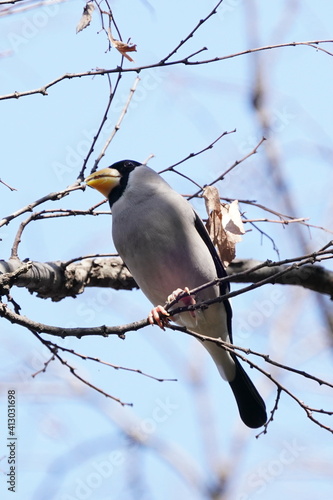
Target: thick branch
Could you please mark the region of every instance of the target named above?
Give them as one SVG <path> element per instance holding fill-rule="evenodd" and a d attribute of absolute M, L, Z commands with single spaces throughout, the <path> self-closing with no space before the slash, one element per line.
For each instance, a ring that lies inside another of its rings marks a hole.
<path fill-rule="evenodd" d="M 0 302 L 0 316 L 15 324 L 22 326 L 34 333 L 43 333 L 63 338 L 68 337 L 75 337 L 80 338 L 84 336 L 101 336 L 106 337 L 110 335 L 115 335 L 125 339 L 124 334 L 129 331 L 135 331 L 149 325 L 148 319 L 139 321 L 126 325 L 111 327 L 104 325 L 96 327 L 88 327 L 66 328 L 50 325 L 43 324 L 13 311 L 5 304 Z"/>
<path fill-rule="evenodd" d="M 40 262 L 32 262 L 30 267 L 23 273 L 17 274 L 14 285 L 27 288 L 31 292 L 36 292 L 38 297 L 43 298 L 50 298 L 54 301 L 59 301 L 66 297 L 74 297 L 78 294 L 83 293 L 86 286 L 95 287 L 101 287 L 130 290 L 137 287 L 136 283 L 121 259 L 117 257 L 111 258 L 89 258 L 68 264 L 60 261 L 42 263 Z M 24 265 L 19 259 L 9 259 L 9 261 L 0 261 L 0 273 L 4 273 L 3 280 L 8 273 L 12 273 Z"/>
<path fill-rule="evenodd" d="M 74 297 L 84 291 L 85 287 L 99 287 L 130 290 L 137 288 L 137 284 L 119 257 L 97 257 L 95 258 L 87 258 L 68 264 L 60 261 L 44 263 L 32 262 L 30 267 L 15 276 L 11 283 L 37 293 L 38 297 L 45 298 L 50 298 L 55 302 L 69 296 Z M 286 285 L 296 285 L 326 295 L 333 297 L 333 272 L 319 265 L 306 264 L 289 270 L 286 274 L 282 274 L 289 266 L 285 263 L 265 265 L 265 263 L 256 261 L 252 259 L 235 259 L 227 269 L 231 282 L 242 283 L 257 283 L 264 280 L 268 282 Z M 0 261 L 0 272 L 6 274 L 17 270 L 24 264 L 16 258 L 8 261 Z"/>
<path fill-rule="evenodd" d="M 240 283 L 256 283 L 271 276 L 272 278 L 272 283 L 276 283 L 286 285 L 296 285 L 329 296 L 333 299 L 333 272 L 319 265 L 313 265 L 309 264 L 291 270 L 277 279 L 273 279 L 275 274 L 284 270 L 287 265 L 278 265 L 270 267 L 264 267 L 258 270 L 252 271 L 250 270 L 263 263 L 252 259 L 235 259 L 228 267 L 227 272 L 231 277 L 230 281 Z M 242 276 L 237 274 L 249 271 Z"/>

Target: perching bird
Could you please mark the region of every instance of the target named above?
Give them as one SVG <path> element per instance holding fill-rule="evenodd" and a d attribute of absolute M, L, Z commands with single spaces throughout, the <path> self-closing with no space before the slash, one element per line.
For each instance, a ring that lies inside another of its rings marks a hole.
<path fill-rule="evenodd" d="M 182 290 L 191 290 L 215 279 L 227 276 L 212 242 L 201 220 L 188 201 L 170 187 L 162 177 L 150 168 L 135 161 L 125 160 L 87 176 L 86 184 L 96 189 L 108 198 L 112 212 L 112 234 L 116 249 L 141 289 L 155 307 L 149 315 L 149 321 L 163 327 L 166 318 L 163 306 L 167 301 L 178 297 Z M 207 308 L 193 310 L 172 316 L 172 309 L 183 305 L 199 303 L 225 294 L 229 288 L 225 281 L 219 285 L 211 286 L 194 295 L 183 294 L 177 303 L 168 311 L 173 321 L 197 333 L 232 343 L 232 332 L 231 328 L 232 310 L 228 300 L 211 305 Z M 222 377 L 229 382 L 237 403 L 241 418 L 248 427 L 257 428 L 265 424 L 267 420 L 265 403 L 235 355 L 211 342 L 207 341 L 202 343 L 212 357 Z"/>

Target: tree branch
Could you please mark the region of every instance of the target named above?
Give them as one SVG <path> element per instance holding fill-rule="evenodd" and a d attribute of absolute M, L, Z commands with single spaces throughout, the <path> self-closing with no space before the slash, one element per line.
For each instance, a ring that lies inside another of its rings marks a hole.
<path fill-rule="evenodd" d="M 64 80 L 91 76 L 89 77 L 121 73 L 134 72 L 139 73 L 144 70 L 159 67 L 173 66 L 182 64 L 185 65 L 197 65 L 214 63 L 253 53 L 287 47 L 306 46 L 319 50 L 318 44 L 333 43 L 333 40 L 317 40 L 315 41 L 311 41 L 289 42 L 280 44 L 264 46 L 246 50 L 224 56 L 216 57 L 210 59 L 194 61 L 190 61 L 189 56 L 175 61 L 159 62 L 147 65 L 128 68 L 122 68 L 118 66 L 112 69 L 99 69 L 76 73 L 67 73 L 58 77 L 50 82 L 39 88 L 21 92 L 16 91 L 10 94 L 0 96 L 0 100 L 15 99 L 26 96 L 37 94 L 48 95 L 48 89 Z M 326 54 L 333 56 L 333 54 L 325 50 Z"/>
<path fill-rule="evenodd" d="M 329 296 L 333 299 L 333 272 L 319 265 L 307 264 L 301 267 L 290 270 L 288 274 L 284 275 L 279 278 L 274 278 L 275 274 L 284 270 L 287 265 L 278 265 L 270 267 L 263 267 L 260 269 L 252 271 L 254 267 L 263 263 L 252 259 L 235 259 L 229 266 L 227 270 L 231 282 L 242 283 L 256 283 L 271 276 L 275 283 L 285 285 L 293 285 L 302 287 Z M 242 275 L 239 273 L 246 273 Z"/>
<path fill-rule="evenodd" d="M 53 192 L 48 194 L 24 207 L 9 215 L 4 217 L 0 221 L 0 227 L 7 225 L 10 221 L 19 216 L 27 212 L 32 212 L 33 208 L 46 202 L 47 201 L 56 201 L 61 199 L 66 196 L 71 192 L 77 190 L 85 190 L 86 186 L 84 185 L 79 185 L 79 183 L 74 183 L 74 184 L 61 191 L 57 192 Z"/>
<path fill-rule="evenodd" d="M 36 292 L 39 298 L 50 298 L 54 301 L 59 301 L 66 297 L 74 297 L 78 294 L 83 293 L 86 286 L 130 290 L 137 288 L 137 284 L 119 257 L 107 258 L 99 258 L 97 257 L 84 259 L 70 263 L 58 261 L 42 263 L 40 262 L 31 262 L 29 268 L 15 276 L 15 280 L 12 279 L 11 285 L 27 288 L 31 292 Z M 23 264 L 19 259 L 14 258 L 7 261 L 0 261 L 0 272 L 4 274 L 3 279 L 7 276 L 7 273 L 12 273 L 21 268 Z"/>
<path fill-rule="evenodd" d="M 272 422 L 274 415 L 277 410 L 281 394 L 283 391 L 291 398 L 304 410 L 308 418 L 317 425 L 322 428 L 333 434 L 333 429 L 316 418 L 315 418 L 313 414 L 323 414 L 331 416 L 333 415 L 333 411 L 311 407 L 304 402 L 286 387 L 284 386 L 268 372 L 256 364 L 247 357 L 242 355 L 238 351 L 243 351 L 246 355 L 251 354 L 264 358 L 266 362 L 279 367 L 285 370 L 293 372 L 298 375 L 308 378 L 316 382 L 320 385 L 325 385 L 328 387 L 333 388 L 332 384 L 306 372 L 295 369 L 272 360 L 269 355 L 265 355 L 261 353 L 257 353 L 249 349 L 245 349 L 226 342 L 219 338 L 218 339 L 196 333 L 185 328 L 174 325 L 170 325 L 170 328 L 177 331 L 182 331 L 199 340 L 202 342 L 211 342 L 219 346 L 228 352 L 232 353 L 246 363 L 252 368 L 257 370 L 264 375 L 276 385 L 277 389 L 277 397 L 273 408 L 271 412 L 271 416 L 264 426 L 264 430 L 257 435 L 257 438 L 262 434 L 267 432 L 268 425 Z"/>
<path fill-rule="evenodd" d="M 75 336 L 79 338 L 85 335 L 100 335 L 107 336 L 111 334 L 115 334 L 124 339 L 124 332 L 129 331 L 138 330 L 148 325 L 148 320 L 144 320 L 134 323 L 117 327 L 110 327 L 104 326 L 92 328 L 60 328 L 41 324 L 33 321 L 12 311 L 4 304 L 0 302 L 0 316 L 4 317 L 10 321 L 25 327 L 41 340 L 48 348 L 54 357 L 69 369 L 72 374 L 82 382 L 97 391 L 108 397 L 113 399 L 122 405 L 126 404 L 119 399 L 105 392 L 77 374 L 74 368 L 58 354 L 58 346 L 48 342 L 38 334 L 45 333 L 62 337 L 67 336 Z M 320 385 L 325 385 L 332 388 L 332 384 L 306 372 L 295 369 L 272 360 L 269 355 L 265 355 L 257 352 L 230 344 L 219 338 L 214 338 L 196 333 L 183 327 L 172 325 L 168 325 L 171 329 L 185 333 L 203 342 L 211 342 L 230 352 L 263 374 L 273 382 L 277 388 L 277 395 L 276 402 L 271 412 L 271 416 L 265 426 L 263 433 L 267 432 L 267 427 L 273 419 L 280 398 L 281 392 L 284 392 L 296 402 L 305 412 L 308 418 L 320 427 L 333 433 L 333 429 L 318 420 L 313 414 L 321 413 L 319 414 L 333 415 L 333 412 L 325 409 L 311 407 L 298 398 L 294 393 L 284 386 L 269 373 L 249 359 L 238 352 L 241 351 L 247 355 L 250 354 L 263 358 L 266 362 L 317 382 Z"/>
<path fill-rule="evenodd" d="M 36 334 L 42 333 L 62 338 L 69 337 L 73 337 L 80 338 L 86 336 L 101 336 L 106 337 L 110 335 L 116 335 L 123 339 L 125 334 L 129 331 L 135 331 L 145 327 L 145 326 L 149 325 L 148 319 L 139 321 L 126 325 L 111 327 L 104 325 L 97 327 L 88 327 L 66 328 L 43 324 L 35 321 L 25 316 L 15 313 L 4 303 L 0 302 L 0 317 L 2 317 L 13 323 L 24 327 L 33 333 Z"/>
<path fill-rule="evenodd" d="M 30 292 L 36 292 L 39 298 L 50 298 L 54 301 L 59 301 L 66 297 L 74 297 L 84 291 L 85 287 L 97 287 L 128 290 L 138 288 L 134 279 L 119 257 L 102 257 L 96 256 L 67 262 L 56 261 L 43 263 L 39 262 L 31 262 L 28 268 L 11 278 L 10 285 L 14 285 L 27 288 Z M 261 282 L 299 286 L 333 298 L 333 272 L 317 264 L 306 263 L 302 264 L 301 257 L 277 262 L 262 262 L 251 259 L 235 259 L 227 269 L 230 282 L 239 283 L 250 283 L 257 284 Z M 18 259 L 9 259 L 9 261 L 0 261 L 0 271 L 3 275 L 2 280 L 4 280 L 8 273 L 13 273 L 25 264 Z M 319 253 L 305 257 L 308 262 L 331 257 L 332 251 L 323 254 Z M 293 262 L 300 263 L 300 267 L 290 268 L 289 264 Z"/>
<path fill-rule="evenodd" d="M 215 6 L 211 12 L 203 19 L 200 19 L 196 26 L 192 30 L 168 55 L 164 58 L 161 61 L 162 64 L 165 64 L 167 60 L 171 58 L 190 38 L 192 38 L 196 31 L 211 17 L 217 12 L 217 9 L 223 1 L 224 0 L 219 0 L 219 1 Z"/>

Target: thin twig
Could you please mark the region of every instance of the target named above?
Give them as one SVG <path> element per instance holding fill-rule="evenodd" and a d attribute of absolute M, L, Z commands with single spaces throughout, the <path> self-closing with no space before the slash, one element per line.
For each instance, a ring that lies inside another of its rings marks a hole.
<path fill-rule="evenodd" d="M 135 92 L 140 79 L 139 77 L 136 77 L 132 86 L 127 100 L 123 108 L 119 118 L 112 132 L 106 142 L 100 154 L 96 160 L 92 169 L 91 172 L 92 173 L 96 171 L 99 163 L 105 154 L 107 149 L 109 146 L 112 140 L 120 128 L 122 122 L 128 110 L 131 101 Z"/>
<path fill-rule="evenodd" d="M 73 191 L 78 190 L 84 190 L 86 186 L 82 185 L 78 185 L 78 183 L 74 183 L 74 184 L 61 191 L 51 193 L 37 200 L 9 215 L 5 217 L 0 220 L 0 227 L 7 225 L 10 221 L 19 216 L 27 212 L 31 212 L 35 207 L 44 203 L 47 201 L 55 201 L 59 200 Z"/>
<path fill-rule="evenodd" d="M 264 222 L 272 223 L 276 223 L 284 225 L 288 225 L 292 223 L 301 223 L 305 222 L 309 220 L 309 218 L 292 218 L 288 220 L 277 220 L 265 218 L 259 218 L 255 219 L 245 219 L 241 221 L 244 223 Z"/>
<path fill-rule="evenodd" d="M 288 389 L 284 386 L 269 373 L 234 349 L 238 349 L 232 344 L 227 343 L 220 338 L 214 338 L 199 334 L 183 327 L 179 327 L 171 324 L 167 325 L 167 327 L 173 330 L 185 332 L 186 333 L 202 342 L 211 342 L 217 345 L 236 356 L 249 365 L 250 367 L 255 369 L 262 373 L 276 385 L 278 391 L 284 392 L 296 402 L 306 413 L 309 419 L 322 428 L 333 434 L 333 429 L 330 427 L 325 425 L 313 416 L 313 413 L 318 413 L 325 414 L 330 416 L 333 415 L 333 411 L 314 408 L 307 405 Z M 273 409 L 275 413 L 277 406 L 277 399 Z M 318 378 L 317 382 L 321 384 L 325 382 Z M 267 427 L 263 432 L 263 433 L 267 432 Z M 331 386 L 329 383 L 325 384 Z M 316 379 L 313 375 L 312 378 Z M 261 434 L 260 432 L 257 437 Z"/>
<path fill-rule="evenodd" d="M 13 187 L 12 187 L 7 183 L 1 179 L 0 178 L 0 183 L 1 183 L 12 191 L 17 191 L 17 189 Z"/>
<path fill-rule="evenodd" d="M 53 357 L 57 359 L 62 365 L 67 367 L 72 375 L 84 384 L 103 395 L 106 397 L 111 399 L 123 406 L 133 406 L 133 403 L 126 403 L 106 392 L 90 382 L 79 375 L 76 371 L 76 369 L 60 356 L 58 352 L 59 346 L 56 346 L 42 338 L 37 332 L 31 331 L 37 339 L 52 353 Z"/>
<path fill-rule="evenodd" d="M 34 378 L 41 373 L 45 373 L 47 368 L 50 363 L 56 359 L 54 353 L 48 360 L 44 362 L 43 366 L 44 367 L 38 370 L 30 376 L 32 376 Z"/>
<path fill-rule="evenodd" d="M 179 165 L 213 148 L 216 143 L 225 136 L 236 132 L 236 129 L 235 129 L 231 131 L 225 131 L 221 134 L 212 142 L 207 146 L 199 151 L 195 152 L 196 153 L 191 153 L 181 160 L 166 168 L 158 172 L 161 174 L 168 171 L 174 171 L 174 168 Z"/>
<path fill-rule="evenodd" d="M 247 154 L 239 160 L 236 160 L 229 168 L 210 183 L 206 186 L 211 186 L 215 184 L 219 181 L 223 179 L 225 175 L 227 175 L 230 171 L 253 155 L 256 154 L 259 148 L 263 142 L 264 142 L 265 138 L 262 138 L 254 148 Z M 202 191 L 203 190 L 200 190 L 188 197 L 188 201 L 195 197 L 199 196 Z"/>
<path fill-rule="evenodd" d="M 266 434 L 269 425 L 274 419 L 275 413 L 276 413 L 278 409 L 278 405 L 280 400 L 281 395 L 283 391 L 281 387 L 277 387 L 277 392 L 275 402 L 273 407 L 270 413 L 271 413 L 270 416 L 267 421 L 264 425 L 263 427 L 264 427 L 262 431 L 256 435 L 256 438 L 259 438 L 262 434 Z"/>
<path fill-rule="evenodd" d="M 72 349 L 68 349 L 62 346 L 57 345 L 52 342 L 48 341 L 49 345 L 60 350 L 71 354 L 78 357 L 83 360 L 87 360 L 96 362 L 112 368 L 116 370 L 128 371 L 131 372 L 136 373 L 159 382 L 176 382 L 178 379 L 170 379 L 158 377 L 148 374 L 139 369 L 130 368 L 117 365 L 104 361 L 99 358 L 89 356 L 78 353 Z"/>
<path fill-rule="evenodd" d="M 89 159 L 94 150 L 97 141 L 99 137 L 108 118 L 108 114 L 115 95 L 121 78 L 121 74 L 119 72 L 113 91 L 110 79 L 110 75 L 108 75 L 109 85 L 110 89 L 108 102 L 105 110 L 100 124 L 96 134 L 93 138 L 93 140 L 89 150 L 85 159 L 84 160 L 81 170 L 78 176 L 78 181 L 82 181 L 84 178 L 84 172 L 86 168 Z"/>
<path fill-rule="evenodd" d="M 192 38 L 195 32 L 211 17 L 215 14 L 216 14 L 217 9 L 219 6 L 223 1 L 224 0 L 220 0 L 215 6 L 211 12 L 203 19 L 201 19 L 198 23 L 186 37 L 164 58 L 160 61 L 161 64 L 165 64 L 167 60 L 171 58 L 190 38 Z M 203 50 L 205 49 L 201 49 L 201 51 Z"/>
<path fill-rule="evenodd" d="M 68 1 L 66 0 L 42 0 L 38 2 L 33 2 L 29 4 L 20 0 L 0 0 L 0 5 L 13 4 L 5 10 L 5 8 L 1 9 L 0 14 L 0 18 L 5 16 L 24 12 L 28 10 L 32 10 L 43 6 L 50 5 L 54 5 Z M 13 5 L 17 3 L 21 5 L 19 6 Z"/>
<path fill-rule="evenodd" d="M 310 218 L 300 218 L 298 219 L 293 216 L 284 214 L 260 204 L 253 200 L 238 200 L 239 203 L 246 204 L 257 207 L 264 211 L 271 213 L 279 217 L 281 222 L 287 225 L 291 222 L 298 222 L 304 225 L 309 228 L 317 229 L 333 234 L 333 231 L 321 226 L 310 224 L 306 221 Z M 232 199 L 223 197 L 223 200 L 230 202 L 234 200 Z M 277 222 L 279 221 L 269 220 L 269 222 Z M 255 222 L 255 219 L 250 221 Z"/>
<path fill-rule="evenodd" d="M 15 236 L 11 251 L 10 259 L 18 258 L 18 247 L 22 239 L 22 234 L 27 225 L 33 221 L 49 219 L 54 218 L 75 216 L 82 215 L 86 216 L 111 215 L 111 211 L 93 211 L 90 209 L 86 210 L 64 209 L 56 209 L 52 210 L 45 210 L 31 214 L 26 220 L 21 223 L 17 232 Z"/>
<path fill-rule="evenodd" d="M 317 44 L 329 43 L 333 43 L 333 40 L 319 40 L 315 41 L 288 42 L 280 44 L 271 45 L 250 49 L 227 55 L 210 59 L 197 61 L 189 61 L 187 57 L 174 61 L 168 61 L 164 63 L 160 62 L 136 67 L 122 68 L 118 67 L 111 69 L 99 69 L 75 73 L 67 73 L 49 82 L 40 88 L 21 92 L 16 91 L 10 94 L 0 96 L 0 100 L 13 99 L 17 99 L 25 96 L 37 94 L 47 95 L 47 91 L 48 89 L 64 80 L 77 78 L 99 76 L 115 73 L 123 73 L 132 72 L 139 73 L 142 71 L 158 67 L 165 67 L 178 65 L 182 64 L 187 65 L 196 65 L 209 64 L 227 60 L 249 54 L 282 48 L 301 46 L 306 46 L 318 49 Z"/>
<path fill-rule="evenodd" d="M 102 2 L 98 1 L 95 0 L 94 2 L 98 9 L 100 14 L 101 23 L 102 29 L 105 33 L 109 44 L 108 50 L 106 52 L 110 50 L 111 50 L 111 45 L 109 37 L 108 32 L 111 28 L 112 24 L 115 26 L 119 39 L 122 40 L 121 34 L 119 29 L 115 21 L 114 16 L 109 3 L 107 0 L 104 0 L 106 5 L 108 9 L 108 11 L 101 10 L 101 6 L 100 6 Z M 104 16 L 106 16 L 108 20 L 108 28 L 105 27 L 104 18 Z M 123 59 L 122 57 L 122 61 L 123 63 Z"/>

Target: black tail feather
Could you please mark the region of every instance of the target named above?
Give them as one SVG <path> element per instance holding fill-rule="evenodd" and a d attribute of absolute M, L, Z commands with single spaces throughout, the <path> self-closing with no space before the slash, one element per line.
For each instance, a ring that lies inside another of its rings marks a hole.
<path fill-rule="evenodd" d="M 237 403 L 241 419 L 249 428 L 257 428 L 263 426 L 267 420 L 266 407 L 264 402 L 251 380 L 239 362 L 237 358 L 235 358 L 236 368 L 236 374 L 235 379 L 231 382 L 229 382 Z"/>

